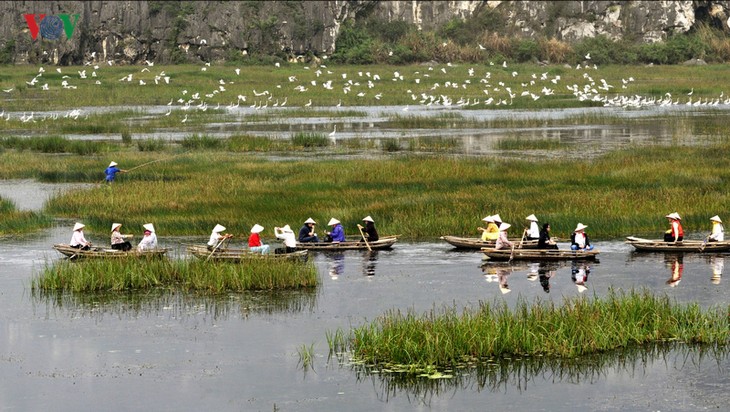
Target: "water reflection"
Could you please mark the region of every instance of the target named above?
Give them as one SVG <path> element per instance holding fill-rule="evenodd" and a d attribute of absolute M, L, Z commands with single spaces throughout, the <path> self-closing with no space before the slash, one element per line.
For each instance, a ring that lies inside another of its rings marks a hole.
<path fill-rule="evenodd" d="M 573 261 L 571 266 L 571 278 L 574 283 L 577 287 L 579 292 L 582 293 L 587 289 L 586 283 L 591 269 L 589 263 L 583 262 Z"/>
<path fill-rule="evenodd" d="M 665 257 L 665 262 L 666 266 L 670 268 L 670 277 L 665 283 L 671 287 L 676 287 L 680 283 L 684 269 L 683 256 L 682 254 L 666 254 Z"/>
<path fill-rule="evenodd" d="M 100 320 L 105 316 L 112 315 L 119 318 L 158 317 L 162 316 L 172 319 L 184 319 L 192 317 L 209 316 L 214 320 L 227 320 L 230 316 L 245 318 L 250 314 L 269 315 L 285 313 L 312 312 L 316 305 L 317 291 L 313 288 L 294 291 L 264 292 L 247 292 L 238 294 L 218 295 L 209 295 L 187 291 L 165 290 L 155 290 L 143 292 L 115 293 L 79 293 L 49 292 L 34 290 L 31 295 L 33 305 L 36 312 L 44 310 L 47 315 L 60 312 L 72 318 L 81 317 L 90 317 Z"/>
<path fill-rule="evenodd" d="M 712 270 L 711 283 L 718 285 L 720 284 L 724 267 L 724 258 L 721 256 L 712 256 L 710 259 L 710 263 Z"/>
<path fill-rule="evenodd" d="M 553 262 L 540 262 L 538 268 L 538 273 L 539 281 L 545 293 L 549 293 L 551 288 L 550 279 L 554 277 L 557 269 L 557 264 Z"/>
<path fill-rule="evenodd" d="M 327 254 L 329 261 L 329 269 L 328 273 L 333 280 L 335 280 L 344 273 L 345 261 L 345 256 L 343 251 L 335 251 Z"/>
<path fill-rule="evenodd" d="M 362 258 L 363 274 L 365 276 L 375 276 L 375 267 L 378 260 L 378 255 L 379 251 L 375 250 L 373 251 L 369 251 L 365 250 L 367 251 L 363 251 L 363 260 Z"/>
<path fill-rule="evenodd" d="M 689 346 L 669 343 L 655 345 L 651 347 L 632 348 L 573 359 L 557 359 L 543 358 L 493 360 L 477 365 L 471 365 L 469 369 L 450 371 L 453 377 L 442 379 L 432 379 L 397 373 L 385 373 L 360 364 L 351 366 L 359 382 L 370 379 L 381 401 L 388 401 L 400 394 L 405 394 L 412 403 L 430 405 L 432 400 L 442 395 L 450 396 L 457 391 L 488 391 L 492 393 L 500 393 L 512 388 L 521 393 L 546 381 L 553 385 L 558 383 L 581 384 L 596 384 L 602 380 L 610 380 L 609 375 L 618 375 L 631 377 L 648 375 L 650 369 L 657 366 L 676 371 L 684 370 L 688 373 L 697 372 L 703 369 L 703 373 L 713 366 L 722 374 L 723 364 L 730 356 L 730 347 L 724 346 L 717 347 Z M 705 388 L 705 395 L 726 398 L 725 389 L 721 386 Z"/>

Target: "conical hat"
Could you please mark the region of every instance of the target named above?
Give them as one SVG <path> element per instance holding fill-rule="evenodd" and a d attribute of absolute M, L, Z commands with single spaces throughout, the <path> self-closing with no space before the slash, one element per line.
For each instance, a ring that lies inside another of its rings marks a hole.
<path fill-rule="evenodd" d="M 74 231 L 82 229 L 85 225 L 81 223 L 77 222 L 75 224 L 73 229 Z"/>
<path fill-rule="evenodd" d="M 500 216 L 498 215 L 500 214 L 496 214 L 491 216 L 494 221 L 497 222 L 502 222 L 502 220 Z"/>
<path fill-rule="evenodd" d="M 502 294 L 506 294 L 512 291 L 510 290 L 512 289 L 507 288 L 509 287 L 504 287 L 500 285 L 500 290 Z"/>
<path fill-rule="evenodd" d="M 488 223 L 493 223 L 494 221 L 494 220 L 491 215 L 489 216 L 487 216 L 484 218 L 482 220 Z"/>
<path fill-rule="evenodd" d="M 154 233 L 155 231 L 153 224 L 149 223 L 145 224 L 142 226 L 147 230 Z"/>
<path fill-rule="evenodd" d="M 581 223 L 578 223 L 576 229 L 574 231 L 576 232 L 584 229 L 588 227 L 588 226 Z"/>
<path fill-rule="evenodd" d="M 118 164 L 116 162 L 112 161 L 111 163 L 110 161 L 109 167 L 117 166 Z"/>
<path fill-rule="evenodd" d="M 506 223 L 502 223 L 499 227 L 500 232 L 501 231 L 504 231 L 511 227 L 511 224 Z"/>
<path fill-rule="evenodd" d="M 307 224 L 316 224 L 316 223 L 311 217 L 307 219 L 304 223 Z"/>
<path fill-rule="evenodd" d="M 281 228 L 283 232 L 293 233 L 293 232 L 289 225 L 288 224 L 286 225 L 282 228 Z"/>
<path fill-rule="evenodd" d="M 580 284 L 576 284 L 576 285 L 578 289 L 579 293 L 582 293 L 586 291 L 587 289 L 588 288 L 584 285 Z"/>
<path fill-rule="evenodd" d="M 251 233 L 259 233 L 263 231 L 264 229 L 265 228 L 258 224 L 255 224 L 251 229 Z"/>
<path fill-rule="evenodd" d="M 681 219 L 680 215 L 676 212 L 674 212 L 665 216 L 665 217 L 678 220 L 682 220 Z"/>
<path fill-rule="evenodd" d="M 533 214 L 532 214 L 528 216 L 527 215 L 526 220 L 531 221 L 537 222 L 538 221 L 537 217 Z"/>
<path fill-rule="evenodd" d="M 722 223 L 722 222 L 719 216 L 717 215 L 716 215 L 709 219 L 712 221 L 715 221 L 721 223 Z"/>
<path fill-rule="evenodd" d="M 226 230 L 227 229 L 223 226 L 217 223 L 213 230 L 213 233 L 219 233 Z"/>
<path fill-rule="evenodd" d="M 362 221 L 370 222 L 374 223 L 374 221 L 371 216 L 367 215 L 369 216 L 367 216 L 361 220 L 364 220 Z"/>
<path fill-rule="evenodd" d="M 336 225 L 341 223 L 340 221 L 334 218 L 331 218 L 329 222 L 328 221 L 328 226 Z"/>
<path fill-rule="evenodd" d="M 121 227 L 123 225 L 120 223 L 113 223 L 111 227 L 111 230 L 112 232 L 117 228 Z"/>

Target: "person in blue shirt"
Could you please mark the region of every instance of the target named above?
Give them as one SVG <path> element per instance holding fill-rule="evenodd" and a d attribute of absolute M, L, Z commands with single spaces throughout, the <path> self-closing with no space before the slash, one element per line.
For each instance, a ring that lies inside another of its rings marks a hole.
<path fill-rule="evenodd" d="M 325 232 L 331 237 L 331 241 L 336 243 L 345 241 L 345 237 L 344 230 L 342 226 L 340 221 L 332 217 L 328 224 L 328 225 L 333 227 L 331 232 Z"/>
<path fill-rule="evenodd" d="M 117 173 L 124 173 L 127 171 L 125 170 L 117 168 L 118 164 L 116 162 L 112 161 L 106 169 L 105 172 L 106 177 L 105 179 L 107 183 L 112 183 L 114 180 Z"/>

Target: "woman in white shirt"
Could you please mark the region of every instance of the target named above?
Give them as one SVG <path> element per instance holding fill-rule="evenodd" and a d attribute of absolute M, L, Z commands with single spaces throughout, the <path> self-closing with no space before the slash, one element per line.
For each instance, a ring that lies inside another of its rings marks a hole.
<path fill-rule="evenodd" d="M 712 232 L 709 237 L 708 241 L 715 242 L 719 242 L 724 241 L 724 230 L 721 219 L 716 215 L 710 219 L 713 224 L 712 228 Z"/>
<path fill-rule="evenodd" d="M 283 240 L 286 249 L 286 253 L 290 253 L 296 251 L 296 239 L 295 235 L 293 231 L 288 224 L 283 227 L 275 227 L 274 229 L 276 237 Z"/>
<path fill-rule="evenodd" d="M 137 250 L 140 251 L 153 250 L 157 248 L 157 239 L 155 231 L 153 224 L 149 223 L 142 226 L 145 228 L 144 235 L 137 247 Z"/>

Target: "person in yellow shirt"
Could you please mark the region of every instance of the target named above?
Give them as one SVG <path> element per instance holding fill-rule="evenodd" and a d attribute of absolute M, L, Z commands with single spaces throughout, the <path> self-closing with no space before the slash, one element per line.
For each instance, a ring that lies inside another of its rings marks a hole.
<path fill-rule="evenodd" d="M 482 219 L 484 221 L 488 223 L 486 228 L 479 227 L 478 230 L 482 232 L 481 238 L 483 241 L 496 240 L 499 236 L 499 225 L 495 221 L 495 216 L 499 216 L 494 214 L 493 216 L 488 216 Z"/>

